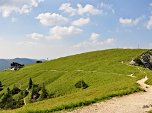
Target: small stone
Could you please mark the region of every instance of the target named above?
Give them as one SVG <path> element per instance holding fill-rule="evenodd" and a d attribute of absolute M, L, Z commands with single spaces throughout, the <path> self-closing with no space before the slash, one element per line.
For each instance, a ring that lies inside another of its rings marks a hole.
<path fill-rule="evenodd" d="M 149 106 L 148 105 L 144 105 L 143 108 L 146 109 L 144 108 L 149 108 Z"/>

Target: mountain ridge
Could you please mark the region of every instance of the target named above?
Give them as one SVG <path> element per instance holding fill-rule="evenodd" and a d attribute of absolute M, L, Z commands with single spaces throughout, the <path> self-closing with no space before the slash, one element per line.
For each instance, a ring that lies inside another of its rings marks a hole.
<path fill-rule="evenodd" d="M 4 70 L 9 68 L 10 67 L 10 63 L 14 62 L 18 62 L 18 63 L 27 65 L 30 64 L 36 63 L 37 60 L 36 59 L 24 58 L 16 58 L 12 59 L 0 59 L 0 70 Z"/>

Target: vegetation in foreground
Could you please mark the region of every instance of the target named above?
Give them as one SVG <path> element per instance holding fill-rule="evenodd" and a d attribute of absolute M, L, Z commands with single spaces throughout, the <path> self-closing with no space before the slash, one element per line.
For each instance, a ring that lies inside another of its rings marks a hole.
<path fill-rule="evenodd" d="M 8 87 L 11 89 L 13 88 L 14 84 L 22 90 L 27 88 L 30 76 L 35 83 L 43 86 L 43 82 L 48 93 L 49 94 L 54 94 L 53 98 L 40 101 L 33 103 L 28 103 L 24 106 L 18 109 L 0 111 L 5 113 L 9 112 L 14 113 L 18 112 L 23 113 L 31 113 L 35 112 L 38 113 L 55 111 L 73 108 L 85 105 L 89 105 L 89 104 L 116 96 L 120 96 L 125 95 L 139 91 L 140 89 L 136 81 L 141 78 L 145 76 L 145 74 L 139 71 L 137 67 L 128 65 L 130 61 L 138 56 L 146 50 L 138 49 L 110 49 L 112 50 L 107 50 L 91 52 L 67 57 L 54 60 L 40 64 L 31 65 L 17 71 L 6 71 L 0 72 L 0 80 L 4 86 L 0 94 L 6 92 Z M 152 85 L 152 74 L 150 70 L 145 68 L 139 67 L 140 69 L 145 71 L 150 79 L 148 83 Z M 76 84 L 80 82 L 82 85 L 82 80 L 86 84 L 87 88 L 76 88 Z M 134 74 L 135 78 L 129 77 L 130 74 Z M 18 98 L 18 94 L 12 97 L 14 98 Z"/>

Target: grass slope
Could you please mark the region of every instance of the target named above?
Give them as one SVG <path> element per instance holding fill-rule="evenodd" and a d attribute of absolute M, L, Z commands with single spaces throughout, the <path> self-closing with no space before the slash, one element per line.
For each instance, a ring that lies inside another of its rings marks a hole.
<path fill-rule="evenodd" d="M 135 92 L 140 90 L 136 82 L 139 79 L 146 76 L 136 68 L 138 67 L 127 65 L 131 60 L 146 50 L 138 49 L 112 49 L 108 50 L 98 51 L 80 54 L 66 57 L 54 60 L 40 64 L 29 65 L 22 69 L 17 71 L 6 71 L 0 72 L 0 80 L 5 86 L 5 91 L 7 87 L 13 87 L 14 84 L 19 87 L 23 89 L 27 88 L 29 78 L 32 78 L 33 82 L 41 85 L 45 83 L 47 90 L 51 93 L 55 93 L 56 98 L 49 99 L 30 104 L 18 109 L 12 110 L 5 110 L 0 112 L 8 113 L 12 113 L 21 112 L 19 113 L 34 112 L 39 113 L 43 112 L 47 112 L 65 109 L 86 105 L 99 101 L 110 98 L 114 96 L 120 96 Z M 74 87 L 75 83 L 80 80 L 84 80 L 89 86 L 87 89 L 78 89 Z M 148 82 L 149 84 L 152 83 L 152 74 L 150 70 L 142 68 L 140 69 L 146 72 L 150 78 Z M 135 78 L 133 78 L 126 76 L 131 74 L 134 73 Z"/>

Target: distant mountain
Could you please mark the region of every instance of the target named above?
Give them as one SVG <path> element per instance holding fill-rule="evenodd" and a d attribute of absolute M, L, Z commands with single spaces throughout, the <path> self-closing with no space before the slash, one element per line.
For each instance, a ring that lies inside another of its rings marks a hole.
<path fill-rule="evenodd" d="M 34 59 L 22 58 L 16 58 L 14 59 L 0 59 L 0 70 L 2 70 L 6 69 L 10 67 L 10 63 L 15 62 L 22 64 L 28 65 L 26 64 L 32 64 L 36 62 L 38 60 Z"/>

